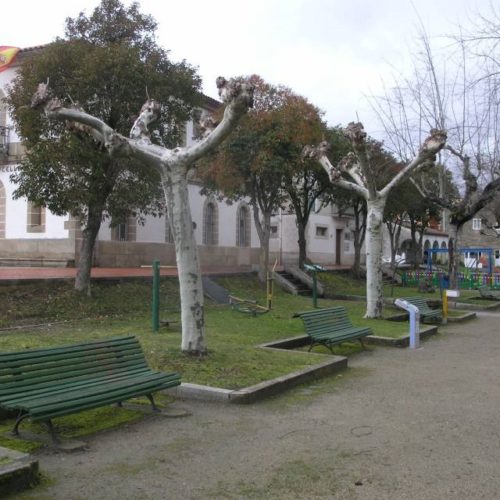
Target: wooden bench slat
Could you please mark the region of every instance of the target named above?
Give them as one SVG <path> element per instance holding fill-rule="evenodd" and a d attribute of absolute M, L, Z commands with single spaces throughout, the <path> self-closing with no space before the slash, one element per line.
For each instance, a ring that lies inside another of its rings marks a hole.
<path fill-rule="evenodd" d="M 16 383 L 8 384 L 5 388 L 0 384 L 0 400 L 2 400 L 10 395 L 22 392 L 24 394 L 43 392 L 48 388 L 49 390 L 58 387 L 77 387 L 92 383 L 93 380 L 97 380 L 109 378 L 120 377 L 129 373 L 139 373 L 150 369 L 142 364 L 135 366 L 126 366 L 120 369 L 113 370 L 109 375 L 103 374 L 99 375 L 91 372 L 76 377 L 68 378 L 62 378 L 52 377 L 39 382 L 27 385 L 16 385 Z"/>
<path fill-rule="evenodd" d="M 106 372 L 112 370 L 116 367 L 118 369 L 125 366 L 133 366 L 139 364 L 146 365 L 143 356 L 138 353 L 132 356 L 128 356 L 112 359 L 111 358 L 100 360 L 97 362 L 88 360 L 78 363 L 44 366 L 46 365 L 30 365 L 25 369 L 20 367 L 12 370 L 10 374 L 0 376 L 0 384 L 8 384 L 12 382 L 27 383 L 31 380 L 35 382 L 40 379 L 53 374 L 57 374 L 65 378 L 70 378 L 73 376 L 77 376 L 90 370 L 94 372 Z"/>
<path fill-rule="evenodd" d="M 140 349 L 140 345 L 135 337 L 123 337 L 106 340 L 90 341 L 87 343 L 82 343 L 71 345 L 56 346 L 48 348 L 37 348 L 11 352 L 0 353 L 0 363 L 5 361 L 14 360 L 27 360 L 31 358 L 35 359 L 55 354 L 68 355 L 82 353 L 90 353 L 98 350 L 109 349 L 115 347 L 138 346 Z"/>
<path fill-rule="evenodd" d="M 0 369 L 14 368 L 18 366 L 41 365 L 51 363 L 56 364 L 60 362 L 75 362 L 77 363 L 86 359 L 90 360 L 117 356 L 115 349 L 107 347 L 102 349 L 93 349 L 87 352 L 79 351 L 72 351 L 68 353 L 57 351 L 51 351 L 42 355 L 27 357 L 22 357 L 15 359 L 2 359 L 0 356 Z M 134 345 L 128 344 L 125 346 L 119 346 L 120 350 L 120 356 L 130 354 L 141 353 L 142 351 L 139 345 Z"/>
<path fill-rule="evenodd" d="M 20 404 L 29 400 L 39 398 L 45 398 L 54 397 L 60 394 L 65 394 L 72 393 L 79 394 L 84 389 L 94 387 L 105 384 L 110 384 L 124 380 L 131 380 L 145 374 L 150 376 L 151 372 L 135 371 L 137 372 L 116 374 L 106 377 L 102 377 L 84 381 L 79 383 L 54 386 L 48 386 L 36 391 L 28 391 L 21 393 L 13 393 L 2 398 L 4 403 L 10 405 Z"/>
<path fill-rule="evenodd" d="M 144 385 L 158 384 L 167 379 L 168 377 L 161 373 L 145 373 L 134 376 L 128 377 L 117 380 L 96 382 L 84 387 L 80 387 L 77 391 L 71 388 L 55 392 L 16 398 L 9 401 L 9 405 L 19 408 L 29 408 L 32 413 L 37 413 L 42 408 L 46 409 L 67 406 L 71 406 L 73 401 L 86 400 L 86 399 L 99 398 L 104 394 L 111 394 L 115 392 L 137 387 L 138 389 Z"/>
<path fill-rule="evenodd" d="M 12 377 L 22 375 L 29 377 L 31 373 L 41 372 L 49 372 L 55 370 L 59 370 L 62 374 L 66 369 L 75 370 L 80 368 L 84 369 L 89 366 L 95 366 L 96 369 L 104 369 L 114 365 L 120 366 L 128 362 L 134 362 L 139 359 L 145 360 L 141 351 L 130 352 L 128 351 L 122 356 L 118 356 L 110 354 L 94 358 L 86 357 L 82 357 L 76 360 L 75 359 L 51 361 L 47 362 L 42 362 L 34 364 L 11 366 L 4 368 L 0 362 L 0 382 L 7 381 Z"/>
<path fill-rule="evenodd" d="M 114 393 L 104 398 L 97 400 L 83 402 L 77 405 L 73 405 L 68 408 L 61 408 L 47 412 L 36 414 L 29 417 L 33 421 L 40 421 L 47 420 L 47 418 L 53 418 L 67 415 L 82 411 L 100 407 L 115 403 L 118 401 L 124 401 L 131 398 L 145 395 L 176 386 L 180 384 L 180 380 L 176 380 L 168 384 L 159 384 L 143 387 L 139 390 L 132 390 L 128 392 Z"/>

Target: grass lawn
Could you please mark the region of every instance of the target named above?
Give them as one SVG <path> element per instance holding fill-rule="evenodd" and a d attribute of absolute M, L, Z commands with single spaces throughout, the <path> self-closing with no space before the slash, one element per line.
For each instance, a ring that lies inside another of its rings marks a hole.
<path fill-rule="evenodd" d="M 299 350 L 282 352 L 255 348 L 259 344 L 305 333 L 302 321 L 292 317 L 295 312 L 312 309 L 312 298 L 292 296 L 276 288 L 271 312 L 255 317 L 207 301 L 205 318 L 209 355 L 204 357 L 185 356 L 180 349 L 181 334 L 179 322 L 163 328 L 157 333 L 152 333 L 150 312 L 151 306 L 151 283 L 144 280 L 94 282 L 91 297 L 75 293 L 70 282 L 50 282 L 0 286 L 0 351 L 8 351 L 75 343 L 79 341 L 134 334 L 138 337 L 151 367 L 163 371 L 179 371 L 183 381 L 231 389 L 242 388 L 295 371 L 320 362 L 330 356 L 328 349 L 320 346 L 314 348 L 314 355 Z M 108 407 L 57 419 L 63 435 L 74 436 L 80 432 L 87 433 L 101 430 L 93 426 L 95 422 L 106 422 L 110 427 L 119 423 L 123 417 L 128 421 L 140 418 L 140 414 L 131 410 L 126 413 Z M 363 319 L 365 302 L 319 299 L 318 304 L 322 308 L 337 305 L 345 306 L 354 325 L 371 327 L 375 335 L 397 337 L 406 336 L 408 329 L 407 323 Z M 253 274 L 217 278 L 218 283 L 228 289 L 231 294 L 248 299 L 255 299 L 265 306 L 266 293 Z M 179 318 L 178 282 L 176 278 L 161 278 L 162 317 L 170 319 Z M 362 350 L 358 341 L 334 348 L 335 354 L 350 355 Z M 0 444 L 27 451 L 39 445 L 30 442 L 14 445 L 12 440 L 1 438 Z M 0 436 L 12 426 L 12 421 L 0 421 Z M 359 285 L 349 285 L 342 276 L 343 293 L 349 293 Z M 38 433 L 38 426 L 31 427 L 27 421 L 21 427 Z M 404 295 L 410 295 L 409 290 L 404 288 Z"/>
<path fill-rule="evenodd" d="M 160 370 L 181 372 L 183 381 L 234 389 L 244 387 L 317 363 L 321 358 L 294 351 L 275 352 L 254 348 L 259 344 L 304 333 L 302 320 L 291 318 L 295 312 L 312 308 L 312 299 L 290 295 L 275 289 L 272 311 L 255 317 L 206 301 L 207 342 L 210 355 L 201 358 L 185 356 L 180 350 L 180 324 L 174 324 L 156 334 L 151 331 L 150 305 L 151 284 L 140 279 L 128 282 L 96 282 L 93 286 L 92 298 L 75 293 L 70 282 L 54 282 L 0 287 L 0 315 L 4 329 L 0 335 L 0 347 L 2 351 L 73 343 L 78 341 L 133 334 L 139 338 L 151 366 Z M 346 307 L 354 324 L 371 327 L 376 335 L 405 335 L 406 325 L 386 321 L 362 319 L 365 307 L 363 302 L 332 301 L 319 299 L 319 307 L 341 304 Z M 259 304 L 265 305 L 265 294 L 254 274 L 219 278 L 218 282 L 233 294 L 241 297 L 259 300 Z M 164 317 L 175 318 L 179 313 L 177 282 L 176 278 L 162 278 L 161 297 Z M 336 354 L 349 354 L 358 350 L 359 343 L 347 344 L 335 349 Z M 314 352 L 328 357 L 329 351 L 325 348 L 317 347 Z M 20 327 L 12 331 L 7 327 Z"/>
<path fill-rule="evenodd" d="M 341 295 L 351 295 L 366 296 L 366 282 L 363 280 L 356 280 L 351 277 L 348 272 L 327 272 L 318 274 L 318 279 L 325 287 L 326 293 L 330 295 L 340 294 Z M 417 288 L 394 285 L 384 285 L 384 298 L 394 298 L 417 295 L 422 295 L 431 300 L 438 300 L 442 299 L 439 288 L 431 293 L 425 293 L 419 292 Z M 460 290 L 460 302 L 467 302 L 488 305 L 494 301 L 481 299 L 478 290 Z"/>

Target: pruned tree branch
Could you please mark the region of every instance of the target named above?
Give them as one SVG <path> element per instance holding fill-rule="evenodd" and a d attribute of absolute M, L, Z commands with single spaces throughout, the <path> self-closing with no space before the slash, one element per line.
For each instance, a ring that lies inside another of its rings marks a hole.
<path fill-rule="evenodd" d="M 48 83 L 40 83 L 33 97 L 31 107 L 41 110 L 50 118 L 77 123 L 87 127 L 86 131 L 92 134 L 102 142 L 111 154 L 128 152 L 159 169 L 164 165 L 180 164 L 185 166 L 189 165 L 220 144 L 230 132 L 239 118 L 253 105 L 253 87 L 249 82 L 236 80 L 229 80 L 219 77 L 217 83 L 222 100 L 227 104 L 222 122 L 199 142 L 191 146 L 172 150 L 152 144 L 150 136 L 149 127 L 158 119 L 161 108 L 159 102 L 149 99 L 143 106 L 139 115 L 131 130 L 129 139 L 115 131 L 100 119 L 86 113 L 81 108 L 64 107 L 59 99 L 51 98 Z"/>

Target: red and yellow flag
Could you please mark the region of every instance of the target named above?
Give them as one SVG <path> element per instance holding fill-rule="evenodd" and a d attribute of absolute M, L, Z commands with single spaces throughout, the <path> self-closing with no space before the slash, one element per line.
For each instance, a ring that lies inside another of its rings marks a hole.
<path fill-rule="evenodd" d="M 9 65 L 13 63 L 17 54 L 20 50 L 20 48 L 8 46 L 0 46 L 0 72 L 6 69 Z"/>

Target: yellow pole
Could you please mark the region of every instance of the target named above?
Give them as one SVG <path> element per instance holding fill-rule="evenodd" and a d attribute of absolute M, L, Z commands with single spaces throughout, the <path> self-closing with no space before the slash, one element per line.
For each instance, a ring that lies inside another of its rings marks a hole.
<path fill-rule="evenodd" d="M 448 311 L 448 298 L 446 288 L 442 293 L 442 299 L 443 319 L 443 324 L 445 324 L 447 323 Z"/>

